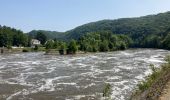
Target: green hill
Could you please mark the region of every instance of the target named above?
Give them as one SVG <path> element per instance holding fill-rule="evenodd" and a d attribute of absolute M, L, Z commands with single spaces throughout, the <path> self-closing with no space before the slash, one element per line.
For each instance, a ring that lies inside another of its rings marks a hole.
<path fill-rule="evenodd" d="M 77 40 L 89 33 L 100 32 L 102 32 L 107 31 L 112 33 L 113 34 L 122 34 L 126 35 L 133 40 L 133 47 L 161 48 L 163 47 L 165 48 L 164 44 L 166 44 L 166 46 L 169 42 L 168 40 L 170 36 L 169 37 L 170 31 L 170 12 L 166 12 L 164 13 L 160 13 L 158 14 L 145 16 L 132 18 L 124 18 L 113 20 L 105 20 L 89 23 L 75 28 L 71 30 L 67 31 L 63 33 L 62 32 L 48 31 L 44 31 L 40 30 L 50 39 L 54 39 L 55 38 L 59 40 L 64 40 L 68 41 L 72 39 L 76 39 Z M 29 33 L 30 35 L 35 36 L 35 34 L 39 31 L 35 31 L 35 30 Z M 170 46 L 168 46 L 169 47 L 170 49 Z"/>
<path fill-rule="evenodd" d="M 48 38 L 54 39 L 54 38 L 67 40 L 74 39 L 78 39 L 84 35 L 91 32 L 108 31 L 110 31 L 115 34 L 125 34 L 129 35 L 133 39 L 141 40 L 145 37 L 149 35 L 160 35 L 164 32 L 170 28 L 170 12 L 165 12 L 167 13 L 160 13 L 155 15 L 151 15 L 139 17 L 131 18 L 124 18 L 113 20 L 104 20 L 90 23 L 79 26 L 71 30 L 64 32 L 66 33 L 53 31 L 48 31 L 38 30 L 38 31 L 34 30 L 30 32 L 29 33 L 29 34 L 34 36 L 37 32 L 40 31 L 44 33 Z"/>
<path fill-rule="evenodd" d="M 108 30 L 114 32 L 112 33 L 121 34 L 130 34 L 134 37 L 132 38 L 138 38 L 140 36 L 152 34 L 160 34 L 160 33 L 165 31 L 166 30 L 170 27 L 170 12 L 165 12 L 167 13 L 162 13 L 155 15 L 150 15 L 141 17 L 131 18 L 124 18 L 113 20 L 104 20 L 96 22 L 89 23 L 78 27 L 72 30 L 68 31 L 67 32 L 66 38 L 70 39 L 71 38 L 77 39 L 83 35 L 89 32 L 104 31 Z"/>
<path fill-rule="evenodd" d="M 40 32 L 46 35 L 48 39 L 59 39 L 59 40 L 64 38 L 65 34 L 62 32 L 52 31 L 38 30 L 32 30 L 32 31 L 28 33 L 28 35 L 34 38 L 38 32 Z"/>
<path fill-rule="evenodd" d="M 122 46 L 129 47 L 134 47 L 155 48 L 159 48 L 170 49 L 170 12 L 165 12 L 167 13 L 162 13 L 154 15 L 150 15 L 141 17 L 131 18 L 124 18 L 113 20 L 104 20 L 96 22 L 89 23 L 78 27 L 69 31 L 65 32 L 48 31 L 40 30 L 34 30 L 30 32 L 26 35 L 21 31 L 8 27 L 4 26 L 0 26 L 0 31 L 1 29 L 0 36 L 0 46 L 11 46 L 15 45 L 20 46 L 20 45 L 25 46 L 29 46 L 31 37 L 27 37 L 27 35 L 31 36 L 33 38 L 40 32 L 46 35 L 47 39 L 51 39 L 60 40 L 70 41 L 72 39 L 78 40 L 77 43 L 83 47 L 84 50 L 84 46 L 89 48 L 85 48 L 85 49 L 89 49 L 89 51 L 93 51 L 94 47 L 98 46 L 99 47 L 104 47 L 103 41 L 110 46 L 110 48 L 114 50 L 116 48 L 111 48 L 116 46 L 118 49 Z M 127 40 L 131 40 L 131 42 L 129 42 L 126 46 L 126 41 L 122 41 L 126 38 Z M 112 41 L 116 41 L 118 43 L 114 44 L 116 42 L 110 42 Z M 86 46 L 89 45 L 91 46 Z"/>

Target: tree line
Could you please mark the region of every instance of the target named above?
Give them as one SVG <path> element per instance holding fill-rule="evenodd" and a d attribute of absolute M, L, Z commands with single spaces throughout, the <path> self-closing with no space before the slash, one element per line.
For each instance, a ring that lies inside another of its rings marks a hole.
<path fill-rule="evenodd" d="M 161 33 L 157 34 L 139 34 L 134 37 L 134 34 L 131 35 L 131 33 L 124 34 L 120 34 L 114 33 L 111 31 L 103 31 L 89 32 L 86 34 L 75 40 L 74 39 L 66 41 L 63 40 L 63 41 L 56 39 L 48 39 L 46 35 L 45 34 L 41 32 L 37 32 L 37 34 L 33 37 L 29 36 L 31 35 L 26 34 L 19 30 L 5 26 L 0 26 L 0 47 L 6 47 L 10 48 L 12 46 L 19 46 L 30 47 L 31 45 L 31 40 L 32 38 L 37 39 L 41 42 L 42 46 L 44 46 L 47 50 L 51 49 L 55 49 L 60 51 L 61 53 L 64 51 L 65 51 L 69 54 L 74 54 L 78 51 L 91 52 L 102 52 L 120 50 L 124 50 L 130 47 L 131 48 L 155 48 L 170 49 L 170 28 Z M 135 38 L 136 36 L 137 38 L 137 39 Z"/>
<path fill-rule="evenodd" d="M 23 46 L 24 47 L 30 47 L 31 45 L 31 39 L 36 38 L 34 39 L 38 39 L 41 43 L 43 46 L 47 40 L 46 34 L 45 36 L 44 34 L 40 32 L 34 37 L 29 36 L 28 34 L 24 33 L 20 30 L 19 30 L 5 26 L 0 26 L 0 47 L 6 47 L 11 48 L 11 46 L 15 46 L 19 47 Z"/>
<path fill-rule="evenodd" d="M 115 35 L 111 32 L 105 31 L 101 32 L 97 32 L 89 33 L 77 40 L 73 40 L 73 38 L 71 41 L 67 42 L 52 40 L 47 41 L 46 46 L 45 44 L 46 49 L 58 49 L 59 51 L 62 50 L 67 52 L 67 54 L 75 54 L 79 49 L 79 51 L 90 52 L 103 52 L 119 50 L 124 50 L 128 48 L 131 45 L 132 41 L 128 36 L 124 35 Z"/>
<path fill-rule="evenodd" d="M 29 46 L 30 44 L 29 45 L 30 38 L 25 34 L 23 34 L 23 32 L 19 30 L 16 30 L 16 29 L 5 26 L 0 26 L 0 47 L 4 47 L 19 46 Z"/>

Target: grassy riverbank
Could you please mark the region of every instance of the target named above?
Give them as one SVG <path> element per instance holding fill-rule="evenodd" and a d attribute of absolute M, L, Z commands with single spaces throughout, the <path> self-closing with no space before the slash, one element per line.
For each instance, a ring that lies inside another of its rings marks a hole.
<path fill-rule="evenodd" d="M 32 48 L 30 47 L 24 47 L 20 48 L 0 48 L 0 54 L 6 54 L 11 53 L 15 53 L 28 52 L 33 52 L 46 51 L 45 47 Z"/>
<path fill-rule="evenodd" d="M 158 100 L 158 99 L 162 93 L 163 90 L 170 79 L 170 56 L 168 56 L 164 59 L 168 62 L 164 64 L 162 64 L 160 68 L 156 68 L 152 65 L 151 64 L 151 68 L 153 72 L 153 73 L 147 77 L 145 81 L 142 81 L 139 85 L 138 83 L 138 87 L 132 95 L 131 98 L 131 100 Z"/>

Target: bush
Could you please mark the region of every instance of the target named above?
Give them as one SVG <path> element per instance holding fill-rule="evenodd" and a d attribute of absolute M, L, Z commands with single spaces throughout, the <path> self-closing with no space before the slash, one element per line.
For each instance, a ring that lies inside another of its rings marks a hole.
<path fill-rule="evenodd" d="M 37 45 L 35 45 L 34 49 L 36 52 L 39 48 Z"/>
<path fill-rule="evenodd" d="M 155 68 L 154 65 L 150 65 L 151 71 L 152 69 L 152 74 L 147 77 L 146 80 L 143 81 L 137 85 L 138 87 L 138 89 L 132 94 L 131 99 L 132 100 L 138 100 L 140 97 L 140 100 L 155 100 L 155 99 L 157 100 L 160 95 L 168 82 L 170 78 L 170 72 L 169 74 L 170 70 L 170 59 L 168 55 L 165 59 L 168 63 L 162 64 L 160 68 Z"/>
<path fill-rule="evenodd" d="M 8 44 L 7 49 L 12 49 L 12 47 L 13 46 L 9 45 Z"/>
<path fill-rule="evenodd" d="M 75 54 L 76 53 L 78 49 L 76 43 L 76 41 L 75 40 L 71 40 L 71 41 L 68 46 L 68 49 L 67 54 Z"/>
<path fill-rule="evenodd" d="M 59 50 L 59 54 L 62 55 L 64 55 L 64 50 Z"/>
<path fill-rule="evenodd" d="M 48 40 L 45 45 L 46 49 L 53 49 L 54 47 L 54 41 L 52 40 Z"/>
<path fill-rule="evenodd" d="M 107 85 L 106 83 L 103 91 L 103 97 L 109 97 L 111 94 L 111 86 L 109 83 Z"/>
<path fill-rule="evenodd" d="M 158 68 L 154 68 L 156 67 L 152 64 L 150 66 L 151 71 L 152 69 L 152 74 L 147 77 L 145 81 L 143 81 L 139 84 L 138 85 L 139 90 L 143 92 L 144 91 L 148 89 L 150 86 L 151 88 L 151 86 L 157 79 L 160 75 L 161 71 L 162 70 Z"/>
<path fill-rule="evenodd" d="M 170 65 L 170 55 L 168 55 L 165 59 L 165 61 L 169 63 Z"/>
<path fill-rule="evenodd" d="M 99 47 L 99 51 L 104 52 L 105 52 L 109 51 L 108 42 L 109 41 L 104 40 L 106 41 L 100 42 Z"/>
<path fill-rule="evenodd" d="M 29 50 L 25 49 L 23 49 L 22 52 L 29 52 Z"/>

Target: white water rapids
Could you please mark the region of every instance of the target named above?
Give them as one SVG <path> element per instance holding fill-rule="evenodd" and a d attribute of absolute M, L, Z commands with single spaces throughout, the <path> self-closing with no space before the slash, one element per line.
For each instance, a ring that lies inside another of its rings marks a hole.
<path fill-rule="evenodd" d="M 102 93 L 105 83 L 110 83 L 112 88 L 111 98 L 115 100 L 127 100 L 131 94 L 133 89 L 138 83 L 140 81 L 151 72 L 149 65 L 152 64 L 158 66 L 164 62 L 164 57 L 170 52 L 166 50 L 154 49 L 133 49 L 131 50 L 119 51 L 104 53 L 99 53 L 79 55 L 57 56 L 49 55 L 45 55 L 42 52 L 38 53 L 32 53 L 10 54 L 0 55 L 0 100 L 98 100 L 102 99 Z"/>

